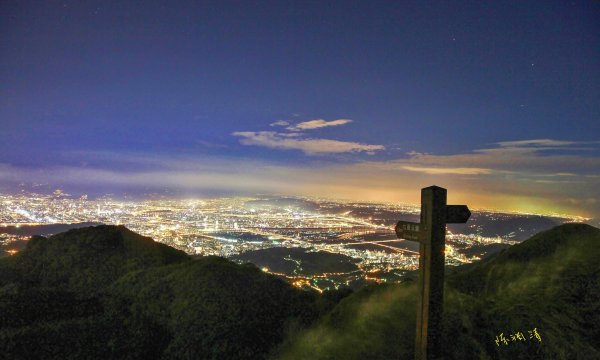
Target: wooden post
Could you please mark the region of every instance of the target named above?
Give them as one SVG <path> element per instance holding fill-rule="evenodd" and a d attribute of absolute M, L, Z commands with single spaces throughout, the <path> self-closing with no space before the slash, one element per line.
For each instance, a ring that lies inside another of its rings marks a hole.
<path fill-rule="evenodd" d="M 433 186 L 421 189 L 421 215 L 419 224 L 401 221 L 396 226 L 396 233 L 398 237 L 413 241 L 419 241 L 420 245 L 419 276 L 418 288 L 416 333 L 415 344 L 415 360 L 438 359 L 442 357 L 441 347 L 443 304 L 444 271 L 445 259 L 445 241 L 446 223 L 465 223 L 471 215 L 466 205 L 447 205 L 447 192 L 445 188 Z"/>

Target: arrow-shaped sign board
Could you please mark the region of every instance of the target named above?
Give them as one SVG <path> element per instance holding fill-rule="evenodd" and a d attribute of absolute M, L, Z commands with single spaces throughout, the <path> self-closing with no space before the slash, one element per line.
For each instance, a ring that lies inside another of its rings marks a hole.
<path fill-rule="evenodd" d="M 466 223 L 471 215 L 470 211 L 466 205 L 446 205 L 446 223 Z"/>
<path fill-rule="evenodd" d="M 398 238 L 414 241 L 422 241 L 425 234 L 421 231 L 419 223 L 410 222 L 406 221 L 399 221 L 396 226 L 395 229 Z"/>

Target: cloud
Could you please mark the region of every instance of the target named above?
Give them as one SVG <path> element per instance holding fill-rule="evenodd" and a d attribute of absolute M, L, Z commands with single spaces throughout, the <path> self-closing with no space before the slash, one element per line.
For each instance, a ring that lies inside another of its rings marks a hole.
<path fill-rule="evenodd" d="M 395 161 L 395 165 L 406 165 L 416 167 L 439 169 L 454 168 L 466 168 L 485 169 L 489 172 L 480 174 L 499 173 L 532 173 L 537 175 L 554 176 L 565 176 L 565 174 L 576 174 L 580 175 L 597 173 L 600 168 L 600 157 L 592 155 L 599 150 L 597 143 L 568 141 L 545 139 L 537 139 L 535 140 L 509 141 L 496 143 L 497 147 L 478 149 L 466 153 L 437 155 L 412 151 L 407 154 L 409 159 L 402 159 Z M 438 173 L 448 173 L 442 171 Z"/>
<path fill-rule="evenodd" d="M 374 155 L 376 151 L 385 149 L 384 145 L 372 145 L 355 142 L 316 138 L 306 138 L 304 133 L 299 131 L 311 130 L 326 127 L 338 126 L 350 123 L 353 120 L 345 119 L 340 119 L 329 121 L 321 119 L 315 119 L 302 122 L 289 126 L 290 122 L 283 120 L 279 120 L 270 124 L 270 126 L 286 126 L 287 132 L 263 131 L 241 131 L 233 132 L 232 135 L 241 138 L 240 143 L 244 145 L 255 146 L 261 146 L 274 149 L 295 150 L 300 150 L 309 155 L 335 154 L 344 153 L 358 153 L 363 152 L 370 155 Z"/>
<path fill-rule="evenodd" d="M 575 142 L 571 141 L 567 141 L 547 139 L 534 139 L 530 140 L 506 141 L 495 143 L 502 147 L 518 147 L 539 146 L 565 146 L 575 144 Z"/>
<path fill-rule="evenodd" d="M 262 146 L 277 149 L 291 149 L 300 150 L 309 155 L 325 154 L 346 153 L 366 152 L 368 154 L 374 154 L 375 151 L 382 150 L 386 147 L 379 145 L 371 145 L 354 142 L 350 142 L 326 139 L 297 138 L 289 134 L 285 134 L 269 131 L 261 131 L 257 132 L 234 132 L 233 135 L 241 138 L 240 142 L 245 145 Z"/>
<path fill-rule="evenodd" d="M 344 119 L 340 119 L 328 121 L 321 119 L 317 119 L 313 120 L 305 121 L 292 126 L 287 127 L 288 130 L 295 131 L 299 131 L 316 129 L 325 127 L 338 126 L 350 123 L 353 120 Z"/>
<path fill-rule="evenodd" d="M 426 167 L 404 166 L 403 165 L 403 169 L 415 172 L 419 172 L 436 175 L 439 174 L 448 174 L 471 175 L 490 174 L 493 170 L 482 168 L 468 168 L 462 167 L 452 168 L 448 168 L 436 167 L 438 168 Z"/>

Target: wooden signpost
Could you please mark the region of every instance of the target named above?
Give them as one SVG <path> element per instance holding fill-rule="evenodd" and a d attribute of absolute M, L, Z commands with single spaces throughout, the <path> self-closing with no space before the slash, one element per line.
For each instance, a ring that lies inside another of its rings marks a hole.
<path fill-rule="evenodd" d="M 441 340 L 443 305 L 444 270 L 445 258 L 445 235 L 447 223 L 465 223 L 469 218 L 471 214 L 466 205 L 447 205 L 447 192 L 445 188 L 434 186 L 421 189 L 421 210 L 420 223 L 401 221 L 397 223 L 395 230 L 398 238 L 420 242 L 419 275 L 419 293 L 417 303 L 417 315 L 415 349 L 415 360 L 437 359 L 441 358 Z"/>

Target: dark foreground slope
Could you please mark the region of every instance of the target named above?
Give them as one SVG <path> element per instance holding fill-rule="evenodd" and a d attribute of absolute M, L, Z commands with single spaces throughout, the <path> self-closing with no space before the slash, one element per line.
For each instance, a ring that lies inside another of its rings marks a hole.
<path fill-rule="evenodd" d="M 600 323 L 600 230 L 587 225 L 577 224 L 566 224 L 541 233 L 524 242 L 505 251 L 491 259 L 448 276 L 445 290 L 444 350 L 446 359 L 600 359 L 599 337 Z M 411 359 L 413 355 L 415 324 L 415 284 L 367 287 L 343 300 L 315 326 L 287 340 L 282 348 L 280 357 L 286 359 Z M 508 344 L 496 345 L 495 340 L 502 333 L 508 340 Z M 512 341 L 510 335 L 521 331 L 526 339 Z M 528 333 L 535 329 L 540 333 L 541 342 Z"/>
<path fill-rule="evenodd" d="M 133 233 L 123 227 L 100 226 L 72 231 L 47 238 L 35 237 L 21 254 L 0 261 L 0 358 L 19 359 L 60 359 L 101 358 L 120 359 L 257 359 L 269 357 L 288 359 L 409 359 L 413 356 L 416 290 L 414 284 L 369 286 L 344 299 L 331 310 L 337 301 L 335 292 L 325 296 L 298 290 L 250 265 L 237 265 L 215 256 L 192 260 L 183 253 Z M 448 275 L 445 294 L 444 349 L 447 359 L 600 359 L 598 344 L 600 316 L 600 230 L 586 225 L 568 224 L 544 232 L 485 261 Z M 497 346 L 494 340 L 503 332 L 509 344 Z M 511 342 L 510 335 L 521 331 L 526 339 Z M 542 342 L 528 336 L 532 329 L 538 329 Z"/>
<path fill-rule="evenodd" d="M 210 257 L 192 260 L 184 253 L 136 234 L 123 227 L 100 226 L 70 231 L 47 238 L 34 237 L 22 254 L 0 260 L 0 358 L 19 359 L 66 359 L 99 358 L 156 359 L 161 358 L 184 359 L 263 359 L 274 346 L 280 342 L 287 331 L 309 323 L 329 307 L 331 302 L 310 292 L 300 291 L 250 265 L 240 266 L 220 258 Z"/>
<path fill-rule="evenodd" d="M 134 233 L 122 226 L 102 226 L 75 229 L 46 238 L 41 236 L 33 236 L 27 245 L 26 250 L 15 257 L 4 259 L 0 266 L 7 266 L 6 273 L 0 280 L 0 285 L 15 282 L 37 287 L 57 288 L 90 295 L 102 290 L 119 277 L 131 271 L 157 266 L 189 261 L 189 257 L 183 252 Z"/>

